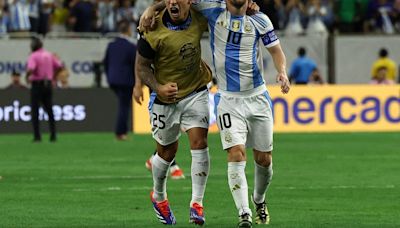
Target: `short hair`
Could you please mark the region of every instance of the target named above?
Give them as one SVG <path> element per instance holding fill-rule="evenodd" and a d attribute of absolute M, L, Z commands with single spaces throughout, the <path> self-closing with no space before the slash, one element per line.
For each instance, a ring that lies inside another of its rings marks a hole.
<path fill-rule="evenodd" d="M 306 54 L 306 49 L 304 47 L 300 47 L 298 50 L 298 55 L 301 56 L 305 56 Z"/>
<path fill-rule="evenodd" d="M 381 50 L 380 48 L 379 55 L 379 56 L 383 58 L 383 57 L 387 57 L 389 53 L 388 53 L 387 49 L 383 48 Z"/>
<path fill-rule="evenodd" d="M 35 36 L 31 38 L 31 49 L 33 52 L 43 47 L 43 44 L 40 38 Z"/>
<path fill-rule="evenodd" d="M 117 26 L 118 32 L 122 33 L 126 33 L 128 32 L 130 28 L 130 24 L 128 20 L 124 19 L 120 20 L 117 24 Z"/>
<path fill-rule="evenodd" d="M 15 69 L 13 69 L 12 72 L 11 76 L 13 76 L 20 77 L 21 75 L 19 71 Z"/>

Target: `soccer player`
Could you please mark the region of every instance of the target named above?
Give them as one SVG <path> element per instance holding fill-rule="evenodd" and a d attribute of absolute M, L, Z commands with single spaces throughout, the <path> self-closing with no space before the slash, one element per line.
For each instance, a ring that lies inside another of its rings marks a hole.
<path fill-rule="evenodd" d="M 152 160 L 153 190 L 151 194 L 151 200 L 158 219 L 163 223 L 171 225 L 177 223 L 169 204 L 166 193 L 166 176 L 169 168 L 175 157 L 177 151 L 181 128 L 185 129 L 189 137 L 192 159 L 191 169 L 192 185 L 192 198 L 190 204 L 190 222 L 201 225 L 205 222 L 203 211 L 203 199 L 209 171 L 209 154 L 207 142 L 207 137 L 209 122 L 208 96 L 207 83 L 211 81 L 211 72 L 209 68 L 201 59 L 200 41 L 202 34 L 207 28 L 207 22 L 204 17 L 194 11 L 190 10 L 191 0 L 165 0 L 167 8 L 161 11 L 157 20 L 157 26 L 154 31 L 144 33 L 138 42 L 138 52 L 135 67 L 142 82 L 151 88 L 154 92 L 151 97 L 149 107 L 151 115 L 152 134 L 157 143 L 157 153 Z"/>
<path fill-rule="evenodd" d="M 255 224 L 269 224 L 270 218 L 266 205 L 265 194 L 273 176 L 272 163 L 273 137 L 273 116 L 271 99 L 265 85 L 261 69 L 257 63 L 258 48 L 260 39 L 269 52 L 273 59 L 275 67 L 278 73 L 276 79 L 281 85 L 281 91 L 285 94 L 289 92 L 290 86 L 286 71 L 286 59 L 271 22 L 265 14 L 260 13 L 250 16 L 246 15 L 248 0 L 229 0 L 225 1 L 211 0 L 203 0 L 193 6 L 207 18 L 210 34 L 210 41 L 219 92 L 215 96 L 218 124 L 223 147 L 228 153 L 228 182 L 237 209 L 239 213 L 239 227 L 252 227 L 252 213 L 249 207 L 248 196 L 248 186 L 245 174 L 246 160 L 246 147 L 253 148 L 255 167 L 254 190 L 251 197 L 256 211 Z"/>

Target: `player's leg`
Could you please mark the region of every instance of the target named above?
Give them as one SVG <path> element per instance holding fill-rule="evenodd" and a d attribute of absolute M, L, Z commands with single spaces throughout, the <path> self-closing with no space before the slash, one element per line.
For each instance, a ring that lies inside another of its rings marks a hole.
<path fill-rule="evenodd" d="M 273 175 L 272 164 L 273 136 L 273 124 L 272 107 L 270 102 L 269 95 L 266 93 L 255 97 L 246 99 L 246 109 L 250 110 L 251 115 L 248 122 L 249 130 L 247 147 L 253 147 L 255 167 L 254 180 L 254 190 L 252 194 L 252 199 L 256 210 L 255 221 L 256 224 L 268 224 L 270 219 L 265 198 L 267 189 L 270 184 Z"/>
<path fill-rule="evenodd" d="M 220 133 L 223 149 L 227 151 L 228 161 L 228 183 L 237 209 L 239 213 L 239 227 L 250 227 L 252 223 L 251 220 L 251 211 L 249 207 L 248 194 L 248 186 L 245 173 L 246 161 L 246 155 L 245 146 L 247 135 L 247 130 L 246 121 L 244 115 L 244 111 L 241 107 L 241 103 L 240 98 L 234 97 L 221 96 L 220 94 L 216 94 L 215 99 L 215 107 L 217 119 L 217 123 Z"/>
<path fill-rule="evenodd" d="M 203 210 L 203 200 L 205 191 L 210 169 L 210 164 L 209 149 L 207 143 L 207 137 L 208 129 L 202 128 L 193 128 L 187 131 L 189 137 L 191 152 L 192 161 L 191 164 L 192 194 L 192 197 L 190 203 L 190 222 L 201 225 L 204 224 L 205 220 Z"/>
<path fill-rule="evenodd" d="M 174 159 L 172 163 L 171 162 L 170 171 L 170 175 L 171 179 L 175 180 L 184 179 L 185 179 L 185 176 L 183 171 L 179 166 L 175 159 Z M 155 150 L 148 160 L 145 162 L 145 166 L 150 172 L 152 168 L 152 164 L 151 162 L 153 158 L 156 154 L 157 153 L 157 149 L 155 149 Z"/>
<path fill-rule="evenodd" d="M 183 171 L 178 165 L 174 159 L 170 167 L 170 174 L 172 179 L 184 179 L 185 177 Z M 155 155 L 156 155 L 157 151 L 157 149 L 156 148 L 154 152 L 150 157 L 145 163 L 145 167 L 150 171 L 152 170 L 152 160 Z M 152 92 L 150 88 L 149 87 L 150 97 L 149 110 L 151 110 L 154 103 L 155 97 L 156 99 L 156 94 Z M 151 111 L 150 114 L 151 116 Z M 151 123 L 151 120 L 150 121 Z"/>
<path fill-rule="evenodd" d="M 171 209 L 170 208 L 166 192 L 167 175 L 170 165 L 174 159 L 178 146 L 178 141 L 175 141 L 174 143 L 164 146 L 158 143 L 157 144 L 157 149 L 158 153 L 154 156 L 152 164 L 153 190 L 150 195 L 153 206 L 156 213 L 157 217 L 161 223 L 168 224 L 176 224 L 175 218 Z"/>
<path fill-rule="evenodd" d="M 190 222 L 196 224 L 203 225 L 205 221 L 203 210 L 203 201 L 205 190 L 210 168 L 210 164 L 209 151 L 207 141 L 207 137 L 209 124 L 208 120 L 209 118 L 208 95 L 207 89 L 185 99 L 179 103 L 181 104 L 183 110 L 181 122 L 182 123 L 181 127 L 187 130 L 190 145 L 192 161 L 191 166 L 192 192 L 192 198 L 190 204 Z"/>
<path fill-rule="evenodd" d="M 155 103 L 151 106 L 150 111 L 151 115 L 152 135 L 157 143 L 157 152 L 152 161 L 153 190 L 151 194 L 151 199 L 156 215 L 160 222 L 167 224 L 175 224 L 175 218 L 169 205 L 166 195 L 167 174 L 170 166 L 175 157 L 178 146 L 178 140 L 180 136 L 180 111 L 173 105 L 168 105 Z"/>
<path fill-rule="evenodd" d="M 256 212 L 255 220 L 256 224 L 269 224 L 270 218 L 266 203 L 265 196 L 272 179 L 273 174 L 272 163 L 272 152 L 262 152 L 254 149 L 255 168 L 254 179 L 254 190 L 252 196 L 252 198 Z"/>
<path fill-rule="evenodd" d="M 249 207 L 248 194 L 248 186 L 247 179 L 245 174 L 246 160 L 246 150 L 244 144 L 238 145 L 232 147 L 227 150 L 228 154 L 228 181 L 231 192 L 235 202 L 236 207 L 239 212 L 239 220 L 238 227 L 251 227 L 251 217 L 252 213 Z"/>

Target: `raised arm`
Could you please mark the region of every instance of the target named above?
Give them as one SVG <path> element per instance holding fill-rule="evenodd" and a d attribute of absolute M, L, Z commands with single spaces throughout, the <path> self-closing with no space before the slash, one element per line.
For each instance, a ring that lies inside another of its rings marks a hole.
<path fill-rule="evenodd" d="M 290 83 L 287 75 L 286 68 L 286 58 L 280 44 L 279 43 L 269 48 L 267 48 L 267 49 L 272 57 L 274 64 L 275 67 L 278 73 L 276 79 L 277 82 L 280 83 L 282 93 L 286 94 L 289 92 L 290 88 Z"/>
<path fill-rule="evenodd" d="M 163 10 L 166 6 L 165 1 L 160 1 L 150 6 L 145 10 L 140 18 L 139 24 L 138 28 L 139 32 L 147 32 L 155 27 L 155 17 L 157 13 L 158 12 Z"/>

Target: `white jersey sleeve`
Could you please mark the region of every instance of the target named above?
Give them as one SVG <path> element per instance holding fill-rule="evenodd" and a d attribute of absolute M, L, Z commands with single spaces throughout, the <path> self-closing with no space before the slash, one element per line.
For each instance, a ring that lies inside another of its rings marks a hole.
<path fill-rule="evenodd" d="M 191 6 L 193 9 L 203 14 L 203 16 L 207 18 L 209 20 L 215 21 L 218 16 L 222 11 L 226 9 L 226 4 L 224 0 L 194 0 L 194 1 Z"/>
<path fill-rule="evenodd" d="M 279 44 L 279 40 L 276 34 L 275 33 L 273 25 L 268 16 L 262 13 L 258 13 L 256 14 L 251 16 L 251 17 L 254 21 L 254 26 L 255 24 L 256 29 L 259 33 L 264 46 L 268 48 L 276 45 Z"/>

